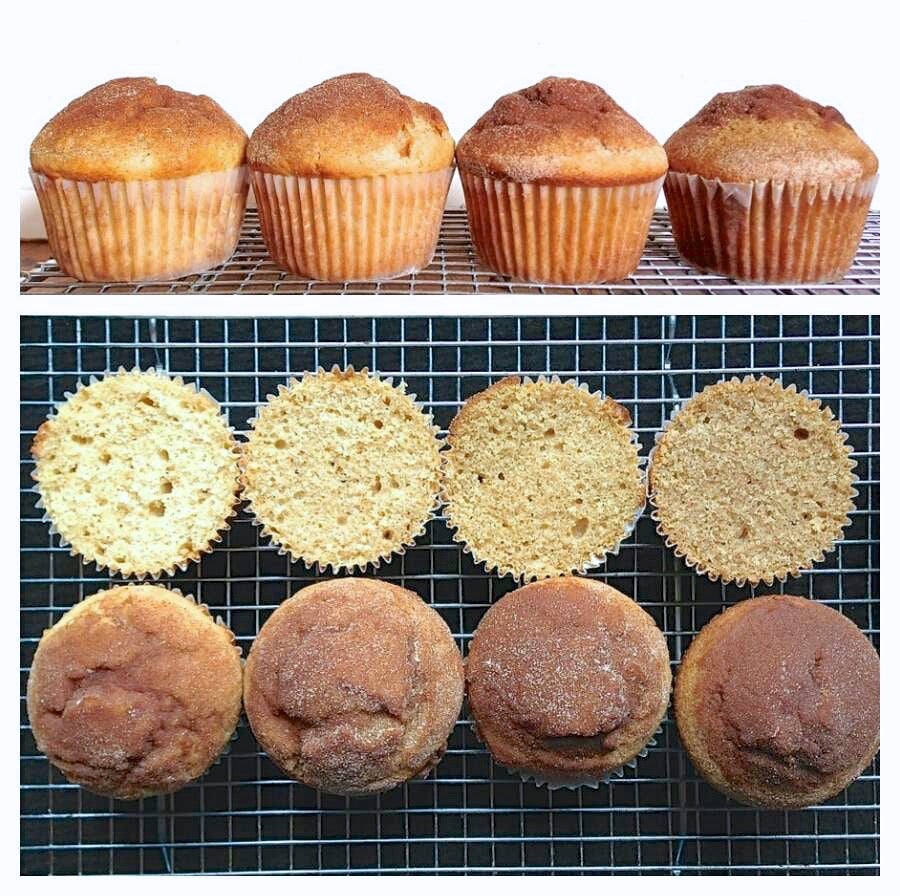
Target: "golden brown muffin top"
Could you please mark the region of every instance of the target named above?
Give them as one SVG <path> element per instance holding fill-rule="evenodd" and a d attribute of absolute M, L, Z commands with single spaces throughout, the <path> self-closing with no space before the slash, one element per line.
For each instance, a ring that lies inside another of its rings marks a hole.
<path fill-rule="evenodd" d="M 107 181 L 181 178 L 205 172 L 220 172 L 243 165 L 247 136 L 241 127 L 212 99 L 175 90 L 146 77 L 114 79 L 94 88 L 68 105 L 43 127 L 31 145 L 31 167 L 46 176 L 89 181 Z"/>
<path fill-rule="evenodd" d="M 691 119 L 674 133 L 665 144 L 671 170 L 729 182 L 745 182 L 757 180 L 812 181 L 856 180 L 874 175 L 879 167 L 877 157 L 856 134 L 837 109 L 807 99 L 780 85 L 749 86 L 740 91 L 717 94 Z"/>
<path fill-rule="evenodd" d="M 447 626 L 438 614 L 415 594 L 380 580 L 342 579 L 322 582 L 302 589 L 279 607 L 262 628 L 249 654 L 245 679 L 245 706 L 254 733 L 266 752 L 291 777 L 329 792 L 351 795 L 380 792 L 427 771 L 440 759 L 461 707 L 463 692 L 462 660 Z"/>
<path fill-rule="evenodd" d="M 290 98 L 271 114 L 253 131 L 248 148 L 248 161 L 255 170 L 289 176 L 356 177 L 431 172 L 452 165 L 454 144 L 441 113 L 434 107 L 407 97 L 383 80 L 361 72 L 332 78 Z"/>
<path fill-rule="evenodd" d="M 871 761 L 879 740 L 879 657 L 867 638 L 848 618 L 826 606 L 801 597 L 773 595 L 746 600 L 722 613 L 701 631 L 686 652 L 676 686 L 676 709 L 681 733 L 702 771 L 711 766 L 732 794 L 746 803 L 787 807 L 810 805 L 839 791 Z"/>
<path fill-rule="evenodd" d="M 242 668 L 232 632 L 212 620 L 206 608 L 175 592 L 153 585 L 130 585 L 102 591 L 70 609 L 56 625 L 44 633 L 36 653 L 28 683 L 28 712 L 37 746 L 70 780 L 98 793 L 128 800 L 175 790 L 202 774 L 223 750 L 236 727 L 240 713 Z"/>
<path fill-rule="evenodd" d="M 488 610 L 474 634 L 466 662 L 468 697 L 479 735 L 500 763 L 551 780 L 599 778 L 633 758 L 654 734 L 667 708 L 671 681 L 668 652 L 664 636 L 650 616 L 631 599 L 603 583 L 578 577 L 530 584 L 507 595 Z"/>
<path fill-rule="evenodd" d="M 653 136 L 628 114 L 598 85 L 570 78 L 549 77 L 532 86 L 501 97 L 460 140 L 457 150 L 457 160 L 461 169 L 477 175 L 523 182 L 605 186 L 648 182 L 662 176 L 667 170 L 666 153 Z"/>

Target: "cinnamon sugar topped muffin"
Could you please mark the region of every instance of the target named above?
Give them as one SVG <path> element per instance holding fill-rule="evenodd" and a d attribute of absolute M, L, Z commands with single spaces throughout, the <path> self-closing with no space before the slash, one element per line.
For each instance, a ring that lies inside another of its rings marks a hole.
<path fill-rule="evenodd" d="M 247 136 L 237 123 L 211 98 L 177 91 L 150 78 L 119 78 L 94 88 L 59 112 L 38 134 L 31 147 L 32 180 L 39 200 L 51 248 L 64 271 L 81 280 L 114 281 L 164 280 L 202 271 L 227 260 L 236 245 L 245 208 L 248 182 L 244 165 Z"/>
<path fill-rule="evenodd" d="M 500 274 L 540 283 L 588 283 L 622 279 L 638 266 L 661 181 L 667 169 L 666 154 L 657 141 L 597 85 L 574 79 L 553 77 L 499 99 L 460 140 L 456 156 L 465 193 L 468 217 L 475 246 L 487 265 Z"/>
<path fill-rule="evenodd" d="M 207 608 L 176 592 L 154 585 L 129 585 L 100 592 L 75 605 L 52 628 L 44 632 L 34 657 L 27 688 L 28 714 L 37 746 L 66 777 L 93 792 L 123 800 L 173 792 L 203 774 L 222 752 L 236 729 L 241 709 L 242 665 L 232 632 L 212 619 Z"/>
<path fill-rule="evenodd" d="M 287 100 L 254 130 L 248 148 L 248 160 L 260 212 L 261 229 L 270 253 L 278 264 L 302 276 L 331 281 L 386 279 L 427 266 L 434 254 L 447 193 L 452 176 L 454 142 L 438 109 L 407 97 L 383 80 L 358 73 L 334 77 Z"/>
<path fill-rule="evenodd" d="M 746 600 L 715 617 L 693 640 L 678 671 L 675 692 L 675 710 L 680 737 L 695 766 L 713 786 L 742 803 L 768 808 L 791 809 L 821 803 L 840 792 L 870 764 L 879 746 L 879 657 L 869 640 L 849 619 L 829 607 L 801 597 L 774 595 Z"/>
<path fill-rule="evenodd" d="M 636 757 L 653 737 L 666 711 L 672 682 L 666 639 L 651 617 L 637 603 L 604 583 L 570 576 L 551 582 L 532 583 L 506 595 L 489 609 L 475 631 L 466 661 L 468 698 L 479 738 L 485 742 L 496 761 L 540 782 L 574 785 L 597 782 Z"/>
<path fill-rule="evenodd" d="M 244 695 L 247 716 L 260 745 L 285 773 L 309 786 L 337 794 L 360 795 L 379 793 L 430 771 L 440 760 L 461 708 L 464 687 L 462 661 L 450 631 L 438 613 L 410 591 L 379 580 L 350 578 L 321 582 L 302 589 L 282 604 L 264 624 L 250 651 L 245 674 Z"/>
<path fill-rule="evenodd" d="M 777 283 L 837 281 L 853 262 L 875 186 L 878 159 L 835 108 L 811 101 L 779 85 L 766 85 L 717 95 L 665 142 L 671 168 L 664 187 L 678 252 L 696 267 L 740 280 Z"/>

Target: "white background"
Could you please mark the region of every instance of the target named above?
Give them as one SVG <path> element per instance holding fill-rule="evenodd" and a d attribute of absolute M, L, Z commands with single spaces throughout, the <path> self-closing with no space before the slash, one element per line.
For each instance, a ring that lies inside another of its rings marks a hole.
<path fill-rule="evenodd" d="M 15 171 L 22 198 L 22 236 L 35 236 L 40 223 L 28 178 L 28 146 L 43 124 L 73 98 L 112 77 L 148 75 L 181 90 L 211 95 L 249 132 L 286 98 L 336 74 L 362 70 L 383 77 L 407 94 L 438 106 L 456 139 L 501 95 L 531 84 L 548 75 L 573 76 L 598 83 L 662 142 L 717 92 L 738 89 L 749 84 L 781 83 L 821 103 L 836 106 L 883 160 L 889 131 L 896 123 L 893 101 L 888 108 L 878 68 L 883 59 L 877 49 L 889 26 L 885 20 L 862 15 L 882 4 L 766 2 L 673 3 L 546 0 L 541 4 L 472 2 L 364 3 L 274 3 L 211 4 L 183 2 L 59 4 L 52 16 L 32 24 L 34 57 L 24 54 L 24 75 L 16 88 L 21 107 Z M 450 202 L 457 205 L 462 197 L 456 181 Z"/>

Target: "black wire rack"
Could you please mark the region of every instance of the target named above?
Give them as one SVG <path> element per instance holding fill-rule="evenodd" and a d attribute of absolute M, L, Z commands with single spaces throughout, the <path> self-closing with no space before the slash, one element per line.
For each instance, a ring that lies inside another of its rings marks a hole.
<path fill-rule="evenodd" d="M 445 430 L 462 401 L 506 373 L 557 373 L 613 395 L 630 410 L 646 454 L 661 424 L 683 398 L 728 375 L 765 374 L 796 384 L 831 407 L 843 422 L 856 458 L 859 495 L 845 538 L 825 562 L 775 590 L 815 597 L 844 612 L 878 645 L 879 322 L 877 317 L 720 317 L 595 318 L 235 319 L 22 318 L 21 339 L 21 869 L 24 874 L 133 873 L 877 873 L 879 866 L 879 779 L 877 762 L 843 793 L 821 806 L 794 812 L 754 810 L 722 797 L 697 776 L 681 748 L 669 717 L 650 752 L 621 778 L 597 788 L 551 791 L 523 781 L 492 763 L 463 713 L 436 773 L 375 798 L 330 797 L 289 781 L 261 753 L 244 721 L 230 750 L 201 780 L 170 796 L 127 803 L 98 797 L 66 782 L 36 750 L 24 706 L 25 681 L 38 638 L 72 604 L 115 582 L 67 553 L 50 534 L 32 490 L 30 444 L 38 424 L 77 382 L 120 366 L 155 366 L 198 382 L 222 403 L 238 432 L 245 431 L 256 406 L 292 373 L 350 363 L 403 378 Z M 170 582 L 207 603 L 234 630 L 245 653 L 273 608 L 317 575 L 277 554 L 242 512 L 220 548 Z M 641 602 L 667 635 L 674 667 L 693 636 L 714 614 L 755 590 L 712 583 L 689 570 L 665 548 L 646 513 L 619 553 L 594 575 Z M 442 614 L 463 650 L 486 607 L 516 584 L 487 574 L 455 545 L 443 520 L 437 519 L 413 549 L 380 569 L 376 575 L 414 590 Z"/>
<path fill-rule="evenodd" d="M 32 294 L 149 294 L 170 293 L 371 295 L 376 294 L 523 294 L 618 295 L 663 294 L 698 295 L 871 295 L 880 293 L 880 213 L 870 212 L 854 263 L 842 281 L 832 284 L 771 285 L 742 283 L 694 269 L 679 256 L 673 239 L 666 210 L 655 211 L 640 264 L 632 276 L 621 282 L 596 286 L 540 286 L 506 278 L 489 271 L 480 261 L 472 243 L 465 211 L 446 209 L 435 256 L 426 270 L 391 280 L 365 283 L 328 283 L 304 279 L 278 268 L 268 255 L 259 226 L 258 211 L 248 208 L 237 248 L 228 262 L 207 272 L 175 280 L 133 284 L 80 283 L 64 274 L 54 259 L 40 263 L 21 277 L 20 292 Z"/>

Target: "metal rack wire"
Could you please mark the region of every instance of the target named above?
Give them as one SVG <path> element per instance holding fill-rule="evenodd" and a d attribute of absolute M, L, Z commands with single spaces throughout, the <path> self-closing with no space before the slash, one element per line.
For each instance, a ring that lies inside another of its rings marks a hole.
<path fill-rule="evenodd" d="M 677 254 L 666 211 L 656 210 L 639 267 L 626 281 L 598 286 L 542 286 L 510 280 L 485 269 L 472 246 L 465 210 L 446 210 L 434 259 L 425 270 L 389 281 L 365 283 L 326 283 L 308 280 L 279 269 L 269 257 L 261 233 L 256 209 L 248 209 L 237 249 L 226 263 L 205 273 L 171 281 L 131 284 L 81 283 L 65 275 L 54 259 L 37 265 L 21 278 L 21 292 L 35 294 L 140 294 L 144 293 L 299 294 L 552 294 L 595 295 L 678 294 L 686 295 L 763 294 L 803 295 L 816 294 L 880 294 L 880 213 L 870 212 L 853 266 L 841 282 L 832 284 L 777 286 L 741 283 L 693 269 Z"/>
<path fill-rule="evenodd" d="M 523 782 L 492 763 L 462 715 L 437 773 L 378 797 L 350 800 L 321 794 L 288 782 L 260 751 L 244 722 L 230 751 L 204 778 L 172 796 L 129 803 L 97 797 L 66 782 L 35 749 L 23 703 L 27 673 L 39 635 L 73 604 L 111 582 L 58 547 L 34 502 L 29 446 L 38 425 L 79 379 L 120 366 L 153 365 L 198 381 L 222 403 L 238 431 L 245 430 L 255 407 L 288 373 L 348 362 L 404 378 L 445 429 L 461 402 L 503 374 L 555 372 L 601 388 L 629 408 L 645 450 L 678 401 L 728 374 L 765 373 L 803 387 L 832 407 L 849 433 L 859 476 L 857 507 L 844 540 L 825 562 L 780 589 L 820 599 L 844 612 L 878 643 L 879 318 L 712 317 L 221 320 L 23 317 L 21 337 L 21 868 L 24 873 L 310 872 L 335 873 L 621 872 L 644 873 L 876 873 L 879 866 L 879 781 L 877 760 L 848 790 L 821 806 L 798 812 L 757 811 L 725 799 L 698 778 L 680 747 L 672 720 L 666 720 L 655 748 L 619 781 L 593 789 L 550 791 Z M 199 597 L 234 630 L 245 653 L 261 624 L 279 603 L 316 575 L 276 554 L 243 512 L 219 549 L 172 582 Z M 725 606 L 752 593 L 752 589 L 710 583 L 687 569 L 666 549 L 646 513 L 618 556 L 596 575 L 639 601 L 665 631 L 676 667 L 694 632 Z M 417 546 L 377 573 L 418 593 L 442 614 L 463 649 L 486 608 L 515 584 L 487 575 L 455 546 L 443 521 L 436 520 Z"/>

